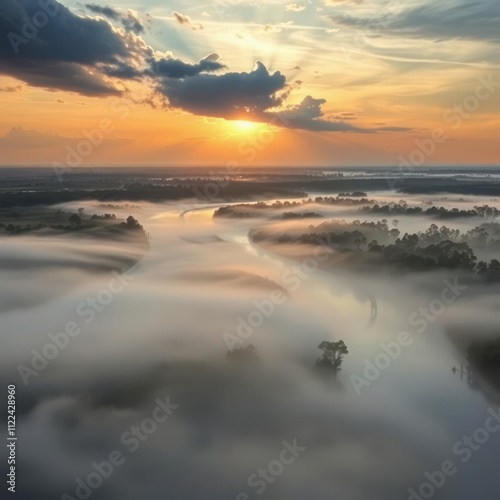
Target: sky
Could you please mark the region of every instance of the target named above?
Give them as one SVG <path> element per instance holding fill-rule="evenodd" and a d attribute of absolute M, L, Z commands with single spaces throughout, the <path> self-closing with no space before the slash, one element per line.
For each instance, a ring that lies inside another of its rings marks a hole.
<path fill-rule="evenodd" d="M 245 2 L 238 0 L 203 1 L 111 0 L 105 3 L 82 0 L 2 0 L 0 11 L 0 165 L 50 165 L 58 162 L 80 167 L 115 165 L 318 166 L 453 165 L 499 165 L 500 98 L 499 43 L 500 2 L 496 0 L 391 1 L 379 0 L 328 0 L 304 1 L 268 0 Z"/>

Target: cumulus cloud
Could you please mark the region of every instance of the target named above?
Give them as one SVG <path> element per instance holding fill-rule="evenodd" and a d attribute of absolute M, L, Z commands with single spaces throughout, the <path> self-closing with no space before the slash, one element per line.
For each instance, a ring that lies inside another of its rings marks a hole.
<path fill-rule="evenodd" d="M 130 9 L 124 14 L 114 8 L 107 6 L 101 6 L 97 4 L 86 4 L 85 7 L 90 11 L 94 13 L 103 15 L 115 21 L 120 21 L 124 28 L 137 34 L 144 33 L 145 29 L 142 21 L 136 11 Z"/>
<path fill-rule="evenodd" d="M 99 14 L 101 14 L 111 19 L 115 20 L 119 20 L 121 16 L 121 14 L 115 9 L 109 6 L 103 6 L 96 4 L 85 4 L 85 7 L 92 12 Z"/>
<path fill-rule="evenodd" d="M 272 113 L 264 113 L 270 121 L 287 128 L 317 131 L 328 131 L 337 132 L 341 131 L 362 132 L 367 132 L 369 131 L 338 120 L 333 121 L 324 119 L 324 113 L 321 107 L 328 102 L 324 99 L 316 99 L 310 96 L 306 96 L 300 104 L 296 105 L 288 106 L 286 110 Z"/>
<path fill-rule="evenodd" d="M 53 6 L 52 14 L 47 14 L 47 24 L 37 30 L 35 34 L 26 27 L 26 20 L 30 20 L 41 11 L 37 0 L 27 0 L 21 4 L 10 2 L 3 6 L 3 14 L 0 18 L 0 31 L 8 35 L 0 39 L 0 73 L 12 76 L 33 86 L 76 92 L 91 96 L 103 96 L 121 93 L 106 77 L 106 68 L 126 63 L 130 65 L 152 52 L 143 41 L 132 33 L 118 33 L 106 20 L 80 17 L 75 15 L 68 9 L 55 1 L 48 3 Z"/>
<path fill-rule="evenodd" d="M 229 72 L 222 75 L 216 75 L 200 74 L 190 78 L 172 81 L 165 79 L 160 88 L 169 100 L 172 106 L 181 108 L 194 114 L 227 118 L 237 118 L 252 117 L 263 111 L 281 104 L 283 100 L 276 94 L 286 87 L 286 77 L 278 71 L 271 75 L 262 62 L 257 62 L 256 68 L 248 73 L 244 72 L 240 73 Z"/>
<path fill-rule="evenodd" d="M 324 117 L 322 106 L 327 103 L 325 99 L 318 99 L 308 96 L 299 104 L 288 106 L 284 109 L 272 109 L 280 108 L 285 104 L 291 90 L 284 75 L 277 71 L 271 74 L 262 62 L 257 62 L 255 69 L 248 73 L 228 73 L 221 75 L 200 74 L 191 78 L 176 80 L 165 79 L 159 90 L 168 98 L 171 105 L 197 115 L 234 119 L 259 121 L 286 128 L 328 132 L 339 132 L 344 131 L 366 133 L 388 131 L 394 132 L 411 130 L 403 127 L 381 127 L 374 129 L 366 129 L 347 123 L 341 119 L 329 120 Z"/>
<path fill-rule="evenodd" d="M 152 64 L 152 72 L 153 74 L 169 78 L 180 78 L 191 77 L 203 73 L 209 73 L 218 71 L 223 69 L 227 66 L 220 62 L 221 56 L 213 52 L 194 64 L 187 63 L 179 59 L 174 58 L 172 54 L 167 54 L 167 56 L 155 60 Z"/>

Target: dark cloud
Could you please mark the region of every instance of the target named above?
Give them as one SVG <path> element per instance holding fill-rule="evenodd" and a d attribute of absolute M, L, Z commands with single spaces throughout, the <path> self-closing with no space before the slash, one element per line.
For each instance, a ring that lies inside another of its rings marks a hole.
<path fill-rule="evenodd" d="M 124 28 L 137 34 L 144 33 L 145 31 L 144 25 L 137 12 L 129 9 L 126 14 L 123 14 L 117 10 L 109 6 L 101 6 L 97 4 L 86 4 L 85 7 L 90 11 L 94 13 L 103 15 L 112 20 L 121 22 Z"/>
<path fill-rule="evenodd" d="M 227 67 L 220 61 L 221 56 L 213 52 L 194 64 L 183 61 L 169 54 L 159 59 L 149 58 L 147 62 L 149 68 L 143 69 L 139 69 L 126 63 L 122 63 L 113 65 L 106 65 L 102 70 L 107 76 L 126 79 L 134 79 L 139 80 L 145 77 L 150 77 L 156 79 L 160 78 L 175 79 L 180 79 L 197 75 L 203 73 L 209 73 L 221 70 Z"/>
<path fill-rule="evenodd" d="M 125 28 L 138 34 L 140 33 L 144 33 L 145 31 L 142 21 L 139 17 L 137 13 L 129 9 L 126 15 L 122 17 L 122 23 Z"/>
<path fill-rule="evenodd" d="M 371 130 L 363 129 L 341 121 L 332 121 L 324 119 L 324 113 L 321 107 L 326 103 L 326 99 L 316 99 L 307 95 L 299 105 L 288 106 L 286 110 L 272 113 L 265 112 L 263 116 L 273 124 L 293 129 L 301 129 L 315 131 L 328 131 L 337 132 L 341 131 L 362 132 L 371 132 Z"/>
<path fill-rule="evenodd" d="M 109 18 L 114 20 L 118 20 L 121 18 L 121 14 L 116 10 L 111 7 L 107 6 L 101 6 L 97 4 L 85 4 L 85 6 L 88 10 L 97 14 L 101 14 Z"/>
<path fill-rule="evenodd" d="M 220 54 L 212 53 L 194 64 L 187 63 L 179 59 L 170 56 L 157 60 L 152 63 L 152 73 L 161 76 L 169 78 L 180 78 L 191 77 L 203 73 L 215 72 L 225 68 L 226 66 L 220 62 Z"/>
<path fill-rule="evenodd" d="M 96 68 L 133 63 L 135 59 L 140 59 L 152 52 L 142 40 L 131 33 L 121 34 L 115 31 L 109 23 L 103 20 L 79 17 L 54 0 L 47 0 L 47 11 L 43 10 L 37 0 L 25 0 L 22 4 L 11 2 L 4 5 L 0 21 L 0 32 L 8 35 L 0 39 L 0 73 L 12 76 L 34 86 L 70 91 L 92 96 L 103 96 L 121 93 L 105 77 L 106 71 L 100 73 Z M 26 21 L 33 20 L 36 15 L 40 25 L 41 20 L 46 20 L 39 28 Z"/>
<path fill-rule="evenodd" d="M 173 80 L 165 79 L 161 86 L 161 90 L 168 98 L 172 106 L 181 108 L 194 114 L 227 118 L 250 118 L 268 109 L 282 104 L 283 100 L 276 94 L 286 88 L 286 77 L 278 71 L 270 75 L 265 65 L 258 61 L 256 68 L 251 72 L 236 73 L 232 72 L 221 75 L 213 75 L 201 74 L 181 80 Z"/>
<path fill-rule="evenodd" d="M 106 65 L 101 68 L 101 71 L 108 76 L 117 78 L 126 79 L 139 79 L 143 77 L 147 72 L 146 70 L 140 69 L 129 64 L 125 62 L 123 63 L 119 63 L 112 65 Z"/>
<path fill-rule="evenodd" d="M 393 35 L 416 38 L 428 38 L 436 40 L 453 39 L 483 40 L 498 43 L 500 39 L 500 32 L 498 28 L 500 19 L 500 2 L 496 0 L 486 0 L 479 2 L 471 2 L 467 0 L 463 0 L 459 2 L 434 2 L 407 9 L 397 13 L 390 13 L 381 18 L 373 19 L 349 16 L 332 16 L 333 20 L 339 24 L 372 32 L 376 31 L 384 35 Z"/>
<path fill-rule="evenodd" d="M 324 99 L 316 99 L 307 95 L 299 105 L 288 106 L 286 110 L 272 113 L 265 112 L 264 115 L 270 123 L 288 128 L 322 132 L 350 132 L 365 133 L 388 132 L 399 132 L 412 130 L 411 128 L 401 127 L 380 127 L 375 129 L 359 127 L 345 122 L 356 118 L 353 113 L 342 113 L 333 116 L 334 120 L 326 119 L 322 106 L 328 102 Z"/>

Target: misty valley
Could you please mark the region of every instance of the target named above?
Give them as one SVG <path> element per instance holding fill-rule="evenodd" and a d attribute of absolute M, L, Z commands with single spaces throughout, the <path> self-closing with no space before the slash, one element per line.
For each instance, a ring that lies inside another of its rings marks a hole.
<path fill-rule="evenodd" d="M 7 176 L 11 184 L 0 199 L 0 316 L 6 349 L 2 350 L 2 380 L 17 387 L 18 468 L 33 479 L 17 483 L 18 494 L 37 499 L 112 499 L 159 498 L 155 492 L 164 491 L 174 498 L 305 498 L 385 499 L 409 498 L 470 499 L 468 487 L 480 476 L 485 495 L 498 491 L 497 475 L 490 472 L 500 450 L 495 433 L 500 430 L 499 399 L 500 202 L 500 173 L 473 182 L 499 185 L 498 196 L 448 192 L 403 194 L 401 189 L 373 189 L 373 178 L 364 172 L 347 172 L 329 186 L 329 172 L 272 172 L 273 183 L 285 185 L 291 193 L 254 195 L 252 187 L 236 201 L 233 192 L 245 190 L 246 175 L 265 186 L 270 173 L 245 172 L 242 179 L 221 185 L 215 198 L 200 199 L 197 193 L 205 173 L 196 171 L 179 180 L 170 172 L 109 171 L 91 181 L 83 174 L 69 174 L 61 187 L 48 187 L 50 172 L 41 173 L 36 186 L 21 172 Z M 113 182 L 124 185 L 94 199 L 78 195 L 82 182 L 91 194 L 99 191 L 88 182 Z M 420 172 L 420 186 L 442 182 L 441 173 Z M 302 189 L 315 178 L 325 178 L 325 190 Z M 167 199 L 180 185 L 189 197 Z M 128 189 L 145 197 L 128 196 Z"/>

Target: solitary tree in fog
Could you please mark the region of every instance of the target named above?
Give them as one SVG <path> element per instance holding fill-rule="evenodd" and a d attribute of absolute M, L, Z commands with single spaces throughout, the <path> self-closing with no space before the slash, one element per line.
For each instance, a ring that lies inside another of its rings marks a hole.
<path fill-rule="evenodd" d="M 74 214 L 69 217 L 69 222 L 71 226 L 71 227 L 76 228 L 81 226 L 81 219 L 78 215 Z"/>
<path fill-rule="evenodd" d="M 236 348 L 227 352 L 226 355 L 226 360 L 234 362 L 251 362 L 260 361 L 256 348 L 251 344 L 247 346 L 240 348 Z"/>
<path fill-rule="evenodd" d="M 341 369 L 341 365 L 343 361 L 343 356 L 349 353 L 344 341 L 341 340 L 336 342 L 326 341 L 321 342 L 318 346 L 323 352 L 321 357 L 317 359 L 315 366 L 319 368 L 324 368 L 331 369 L 336 375 Z"/>

